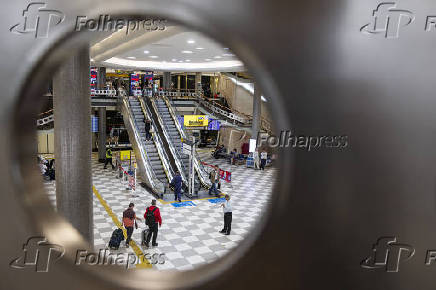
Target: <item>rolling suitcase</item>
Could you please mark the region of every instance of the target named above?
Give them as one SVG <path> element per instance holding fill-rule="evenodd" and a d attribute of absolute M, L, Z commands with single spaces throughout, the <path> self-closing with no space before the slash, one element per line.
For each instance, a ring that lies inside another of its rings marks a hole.
<path fill-rule="evenodd" d="M 141 245 L 145 245 L 146 239 L 149 232 L 149 231 L 148 227 L 147 229 L 144 229 L 141 233 Z"/>
<path fill-rule="evenodd" d="M 118 250 L 119 247 L 122 240 L 123 242 L 124 238 L 124 235 L 122 229 L 117 228 L 119 229 L 114 230 L 112 234 L 111 238 L 109 242 L 109 248 L 111 249 Z"/>

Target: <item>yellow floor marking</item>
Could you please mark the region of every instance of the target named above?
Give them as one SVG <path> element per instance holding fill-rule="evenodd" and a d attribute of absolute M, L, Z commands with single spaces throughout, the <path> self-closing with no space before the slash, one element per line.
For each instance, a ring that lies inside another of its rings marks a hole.
<path fill-rule="evenodd" d="M 93 192 L 96 197 L 97 197 L 101 204 L 105 209 L 109 216 L 110 216 L 117 227 L 123 230 L 124 235 L 125 239 L 127 236 L 126 231 L 122 224 L 104 199 L 102 197 L 94 185 L 93 187 Z M 135 241 L 131 240 L 129 245 L 133 248 L 132 249 L 136 255 L 140 260 L 140 264 L 136 264 L 136 268 L 152 268 L 152 266 L 150 262 L 146 259 L 144 254 L 141 248 L 137 245 Z"/>

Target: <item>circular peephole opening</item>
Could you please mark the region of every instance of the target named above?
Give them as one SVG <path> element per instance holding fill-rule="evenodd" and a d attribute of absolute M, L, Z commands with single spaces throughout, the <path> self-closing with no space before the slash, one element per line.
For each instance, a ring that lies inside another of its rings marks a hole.
<path fill-rule="evenodd" d="M 103 22 L 90 17 L 77 20 L 82 35 L 74 39 L 88 39 L 88 46 L 75 49 L 73 38 L 66 39 L 51 50 L 30 75 L 18 108 L 17 123 L 23 129 L 18 142 L 26 142 L 24 153 L 20 155 L 25 189 L 33 188 L 32 192 L 25 191 L 26 203 L 35 210 L 36 221 L 48 240 L 64 247 L 67 258 L 74 259 L 74 265 L 99 272 L 131 270 L 135 278 L 148 277 L 159 271 L 182 271 L 206 273 L 223 258 L 254 241 L 259 231 L 261 217 L 266 216 L 278 170 L 276 138 L 266 138 L 275 134 L 270 110 L 272 99 L 261 90 L 253 75 L 232 49 L 175 22 L 156 17 L 124 18 L 102 15 Z M 40 213 L 49 203 L 53 210 Z M 70 44 L 74 49 L 65 50 Z M 84 248 L 85 239 L 89 246 Z"/>

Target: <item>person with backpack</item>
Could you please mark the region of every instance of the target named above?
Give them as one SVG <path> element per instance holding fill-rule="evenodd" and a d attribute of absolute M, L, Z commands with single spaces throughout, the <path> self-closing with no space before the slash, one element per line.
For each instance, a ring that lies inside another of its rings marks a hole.
<path fill-rule="evenodd" d="M 209 177 L 209 178 L 211 182 L 211 186 L 209 189 L 209 195 L 212 195 L 212 191 L 216 196 L 220 195 L 218 193 L 217 185 L 218 187 L 220 183 L 219 169 L 219 165 L 215 165 L 214 169 L 210 172 Z"/>
<path fill-rule="evenodd" d="M 146 140 L 150 140 L 152 136 L 150 132 L 151 128 L 151 123 L 149 119 L 144 119 L 145 127 Z"/>
<path fill-rule="evenodd" d="M 141 219 L 136 217 L 136 213 L 133 209 L 134 207 L 134 203 L 130 203 L 128 208 L 123 212 L 123 224 L 127 232 L 126 247 L 129 247 L 129 244 L 131 240 L 131 236 L 132 236 L 134 230 L 133 226 L 138 227 L 136 221 L 137 220 L 141 221 Z"/>
<path fill-rule="evenodd" d="M 156 242 L 158 233 L 158 227 L 161 227 L 162 223 L 162 219 L 161 217 L 159 208 L 156 205 L 156 201 L 154 198 L 151 203 L 151 206 L 147 208 L 145 213 L 144 216 L 146 225 L 149 227 L 149 230 L 146 238 L 145 245 L 148 249 L 151 237 L 153 234 L 152 245 L 153 247 L 157 247 L 158 243 Z"/>
<path fill-rule="evenodd" d="M 104 169 L 107 169 L 107 164 L 111 163 L 112 169 L 115 169 L 115 167 L 112 162 L 112 152 L 110 146 L 106 151 L 106 160 L 104 165 Z"/>
<path fill-rule="evenodd" d="M 181 196 L 182 182 L 182 178 L 179 171 L 176 171 L 175 175 L 169 185 L 174 187 L 175 200 L 181 202 Z"/>

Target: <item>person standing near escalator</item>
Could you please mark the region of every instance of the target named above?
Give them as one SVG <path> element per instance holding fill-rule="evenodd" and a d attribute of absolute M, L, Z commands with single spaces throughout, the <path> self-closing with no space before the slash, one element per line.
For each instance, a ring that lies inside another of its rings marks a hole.
<path fill-rule="evenodd" d="M 169 185 L 174 187 L 175 200 L 181 202 L 181 197 L 182 181 L 183 181 L 179 171 L 176 171 L 175 175 Z"/>
<path fill-rule="evenodd" d="M 145 134 L 146 140 L 150 140 L 151 138 L 151 134 L 150 132 L 151 128 L 151 124 L 150 120 L 146 119 L 144 119 L 145 127 Z"/>
<path fill-rule="evenodd" d="M 106 159 L 104 167 L 104 169 L 107 169 L 107 164 L 111 163 L 112 169 L 115 169 L 115 167 L 112 162 L 112 151 L 110 147 L 108 147 L 106 151 Z"/>

